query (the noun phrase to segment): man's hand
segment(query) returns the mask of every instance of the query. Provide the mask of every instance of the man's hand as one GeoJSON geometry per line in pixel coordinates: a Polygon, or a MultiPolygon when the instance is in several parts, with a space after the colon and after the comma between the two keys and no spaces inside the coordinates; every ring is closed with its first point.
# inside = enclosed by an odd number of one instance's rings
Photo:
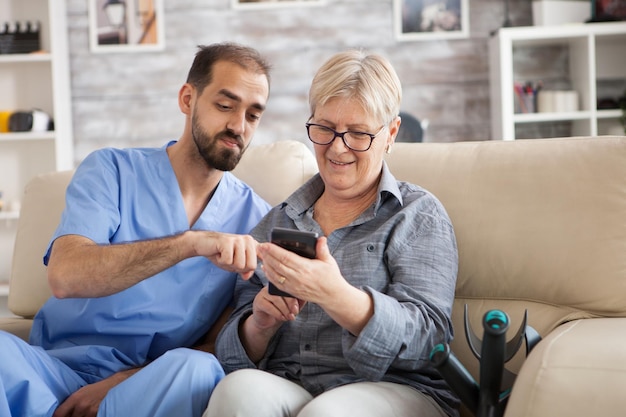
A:
{"type": "Polygon", "coordinates": [[[141,368],[136,368],[125,371],[119,372],[107,378],[95,383],[87,385],[78,390],[69,396],[54,412],[53,417],[96,417],[100,403],[111,389],[128,378],[141,368]]]}
{"type": "Polygon", "coordinates": [[[206,257],[217,266],[225,270],[240,273],[245,280],[252,276],[257,265],[257,252],[258,242],[249,235],[243,235],[212,232],[195,232],[195,240],[193,246],[197,255],[206,257]]]}

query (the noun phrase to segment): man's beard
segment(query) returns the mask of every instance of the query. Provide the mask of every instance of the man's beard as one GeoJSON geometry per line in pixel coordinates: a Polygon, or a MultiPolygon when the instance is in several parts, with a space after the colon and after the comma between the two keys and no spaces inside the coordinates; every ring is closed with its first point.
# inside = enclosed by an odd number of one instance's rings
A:
{"type": "Polygon", "coordinates": [[[222,171],[232,171],[236,166],[240,160],[245,150],[242,138],[231,131],[227,130],[221,132],[212,137],[200,126],[195,110],[192,119],[192,137],[200,155],[209,167],[222,171]],[[229,148],[220,149],[218,145],[221,138],[225,137],[231,139],[237,142],[239,152],[233,149],[229,148]]]}

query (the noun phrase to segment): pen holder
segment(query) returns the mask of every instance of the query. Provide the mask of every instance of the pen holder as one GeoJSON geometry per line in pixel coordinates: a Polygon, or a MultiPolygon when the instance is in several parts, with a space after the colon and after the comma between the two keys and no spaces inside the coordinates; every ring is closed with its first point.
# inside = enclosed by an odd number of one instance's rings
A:
{"type": "Polygon", "coordinates": [[[34,23],[28,21],[24,22],[4,23],[4,26],[0,28],[0,54],[17,54],[34,52],[40,50],[40,26],[38,22],[34,23]]]}
{"type": "Polygon", "coordinates": [[[538,333],[531,327],[527,325],[527,311],[520,327],[514,337],[507,342],[506,337],[510,322],[507,314],[499,310],[490,310],[483,316],[483,339],[481,340],[476,336],[469,323],[467,305],[465,305],[465,332],[469,346],[472,352],[480,362],[480,384],[476,383],[469,373],[453,354],[447,344],[439,344],[435,346],[430,355],[431,362],[469,410],[477,417],[499,417],[503,415],[514,380],[516,376],[505,368],[504,364],[513,358],[520,348],[523,342],[526,341],[526,356],[541,339],[538,333]]]}

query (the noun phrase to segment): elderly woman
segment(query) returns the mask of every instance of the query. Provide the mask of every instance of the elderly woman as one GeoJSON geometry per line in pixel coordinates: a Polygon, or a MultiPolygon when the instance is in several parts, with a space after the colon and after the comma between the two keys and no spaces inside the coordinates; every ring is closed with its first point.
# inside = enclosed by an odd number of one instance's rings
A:
{"type": "Polygon", "coordinates": [[[391,150],[400,125],[401,84],[390,63],[379,55],[354,50],[336,54],[319,69],[310,87],[310,117],[306,127],[314,148],[320,173],[268,213],[251,234],[259,241],[258,255],[262,262],[251,279],[238,281],[235,294],[236,308],[217,340],[216,355],[229,375],[216,387],[204,417],[351,416],[456,416],[458,401],[428,361],[433,346],[452,339],[451,313],[458,265],[458,255],[452,224],[442,204],[422,187],[395,180],[384,161],[384,153],[391,150]],[[317,232],[316,259],[305,258],[268,242],[274,226],[317,232]],[[294,298],[270,295],[268,281],[294,298]]]}

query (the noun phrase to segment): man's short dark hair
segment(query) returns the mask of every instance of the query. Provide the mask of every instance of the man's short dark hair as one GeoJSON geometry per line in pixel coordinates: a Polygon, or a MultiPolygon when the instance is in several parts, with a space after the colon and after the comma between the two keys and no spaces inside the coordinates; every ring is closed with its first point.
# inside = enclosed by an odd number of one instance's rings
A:
{"type": "Polygon", "coordinates": [[[201,95],[203,89],[212,81],[212,72],[214,64],[219,61],[225,61],[235,63],[243,68],[266,76],[269,87],[270,81],[270,65],[261,55],[256,49],[231,42],[226,42],[207,45],[198,45],[199,50],[196,54],[192,65],[188,73],[187,82],[194,86],[201,95]]]}

